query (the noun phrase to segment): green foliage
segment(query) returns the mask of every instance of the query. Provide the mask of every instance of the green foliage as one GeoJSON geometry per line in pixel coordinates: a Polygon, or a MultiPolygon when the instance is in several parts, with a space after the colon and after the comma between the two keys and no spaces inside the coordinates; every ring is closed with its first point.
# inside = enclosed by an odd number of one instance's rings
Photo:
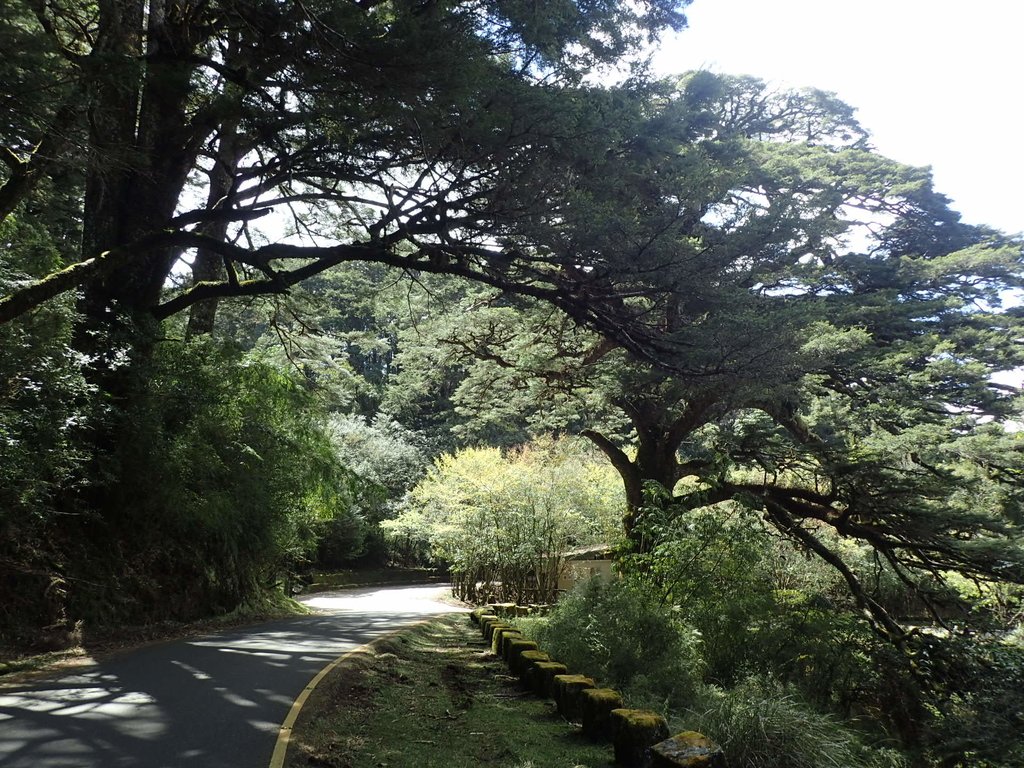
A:
{"type": "MultiPolygon", "coordinates": [[[[837,573],[777,535],[752,513],[731,502],[679,513],[659,504],[644,509],[638,525],[651,545],[646,552],[626,554],[622,566],[641,575],[651,591],[662,595],[679,617],[698,631],[708,679],[725,690],[711,698],[706,719],[687,723],[723,742],[736,738],[738,758],[757,766],[776,746],[805,754],[791,764],[860,765],[856,756],[843,756],[843,750],[858,748],[857,739],[808,705],[858,721],[860,728],[891,735],[924,765],[1016,765],[1020,751],[1018,715],[1022,706],[1020,675],[1024,667],[1019,649],[990,637],[922,632],[911,636],[902,652],[885,642],[853,611],[852,599],[837,573]],[[818,742],[819,735],[834,729],[838,742],[818,742]]],[[[902,615],[932,622],[915,592],[868,554],[868,548],[844,540],[820,526],[814,536],[849,561],[871,595],[902,615]]],[[[958,614],[957,621],[1004,628],[1016,615],[1015,591],[1007,586],[950,578],[982,615],[958,614]],[[992,623],[1001,614],[1003,624],[992,623]]]]}
{"type": "Polygon", "coordinates": [[[287,584],[290,573],[310,556],[325,527],[340,519],[361,526],[353,506],[354,478],[338,461],[331,439],[316,417],[306,389],[277,369],[206,340],[161,343],[147,363],[125,364],[139,386],[125,393],[120,408],[97,409],[94,391],[84,382],[79,361],[60,345],[69,326],[52,313],[40,312],[30,318],[37,324],[31,344],[21,323],[3,326],[8,342],[2,361],[8,397],[0,402],[2,527],[4,583],[13,590],[0,611],[0,634],[5,641],[61,644],[96,626],[188,619],[233,610],[287,584]],[[84,451],[99,436],[112,436],[101,452],[84,451]],[[45,322],[56,329],[48,348],[40,343],[45,322]],[[32,362],[32,379],[24,370],[32,362]]]}
{"type": "Polygon", "coordinates": [[[956,591],[961,600],[972,607],[971,623],[978,626],[1004,632],[1019,626],[1024,619],[1024,585],[1000,582],[992,580],[970,579],[956,573],[948,573],[943,575],[944,580],[949,588],[956,591]]]}
{"type": "Polygon", "coordinates": [[[470,445],[483,444],[510,448],[526,441],[531,433],[527,426],[535,399],[509,375],[502,375],[502,369],[479,370],[474,354],[484,349],[483,341],[489,334],[501,331],[507,337],[507,329],[500,328],[495,317],[505,318],[516,315],[514,304],[491,289],[458,279],[426,276],[414,285],[404,286],[400,298],[407,312],[396,334],[397,351],[385,389],[382,408],[396,418],[424,433],[439,450],[451,452],[470,445]]]}
{"type": "Polygon", "coordinates": [[[421,297],[419,287],[400,271],[377,264],[357,262],[337,266],[305,282],[285,296],[268,297],[243,305],[225,303],[218,309],[215,331],[222,337],[230,338],[245,348],[253,347],[280,365],[293,367],[318,394],[327,409],[371,418],[379,411],[385,383],[392,376],[398,333],[414,323],[421,297]]]}
{"type": "Polygon", "coordinates": [[[166,611],[176,618],[235,607],[243,600],[278,583],[315,545],[317,533],[328,521],[351,514],[351,477],[337,462],[328,436],[308,410],[308,396],[292,379],[257,360],[238,357],[207,340],[162,343],[147,371],[135,371],[147,384],[128,407],[110,469],[120,481],[105,490],[110,495],[102,529],[117,544],[121,557],[102,566],[116,568],[109,583],[121,594],[113,601],[109,592],[84,598],[93,602],[78,609],[91,618],[112,619],[95,613],[120,602],[138,619],[149,618],[148,613],[166,611]],[[169,578],[178,588],[159,602],[155,597],[169,578]]]}
{"type": "MultiPolygon", "coordinates": [[[[828,95],[812,92],[774,92],[756,79],[698,73],[652,86],[642,97],[644,119],[606,103],[607,112],[635,128],[624,151],[585,157],[594,174],[573,175],[554,228],[548,218],[523,219],[535,248],[555,258],[573,252],[587,268],[573,274],[572,297],[614,284],[629,299],[598,311],[579,312],[559,293],[564,314],[539,308],[517,313],[502,295],[486,294],[457,306],[461,317],[445,317],[420,354],[421,370],[448,368],[458,383],[444,382],[459,408],[477,414],[480,431],[526,429],[531,418],[585,433],[605,452],[622,476],[632,512],[641,508],[644,481],[659,484],[671,495],[680,480],[693,475],[703,483],[676,511],[730,499],[742,504],[840,570],[848,569],[847,587],[878,628],[898,642],[903,632],[891,614],[855,577],[861,555],[846,539],[865,541],[879,552],[887,582],[926,586],[938,598],[949,594],[940,577],[947,570],[992,580],[1024,582],[1020,452],[1000,423],[1019,414],[1019,398],[992,383],[992,375],[1022,365],[1019,312],[1002,307],[1002,297],[1022,286],[1021,241],[960,222],[923,169],[901,165],[867,150],[867,137],[847,107],[828,95]],[[644,243],[629,266],[583,262],[583,254],[624,254],[632,243],[644,243]],[[606,333],[602,341],[579,330],[586,324],[606,333]],[[841,535],[816,547],[825,528],[841,535]]],[[[626,532],[640,551],[647,545],[629,517],[626,532]]],[[[552,163],[575,167],[566,154],[555,153],[552,163]]]]}
{"type": "Polygon", "coordinates": [[[621,416],[611,416],[599,383],[579,376],[579,363],[601,345],[600,339],[577,325],[565,315],[539,303],[516,300],[486,287],[468,285],[463,281],[434,281],[431,299],[423,307],[434,310],[430,316],[403,329],[400,335],[395,375],[390,379],[384,406],[403,419],[412,418],[440,402],[445,404],[448,420],[442,426],[462,443],[509,446],[521,443],[531,435],[574,433],[600,424],[613,433],[621,424],[621,416]]]}
{"type": "Polygon", "coordinates": [[[386,415],[379,415],[371,421],[357,416],[336,415],[330,422],[330,435],[340,462],[366,482],[382,489],[384,497],[392,501],[401,498],[423,475],[427,468],[426,448],[421,437],[386,415]]]}
{"type": "MultiPolygon", "coordinates": [[[[6,587],[0,603],[0,640],[21,636],[22,630],[61,624],[65,618],[62,600],[66,585],[58,572],[63,555],[51,532],[62,520],[56,509],[60,497],[83,487],[88,480],[84,470],[90,455],[86,432],[102,410],[102,403],[97,401],[96,388],[83,377],[82,366],[88,360],[72,348],[75,314],[68,297],[51,302],[19,320],[0,326],[0,580],[6,587]]],[[[59,252],[47,231],[19,216],[0,222],[0,287],[5,289],[60,264],[59,252]]]]}
{"type": "Polygon", "coordinates": [[[692,711],[683,718],[686,727],[708,735],[723,748],[729,764],[749,768],[900,768],[908,764],[900,754],[890,749],[870,749],[861,736],[832,717],[818,712],[803,702],[795,691],[766,678],[750,678],[728,691],[709,690],[702,711],[692,711]]]}
{"type": "Polygon", "coordinates": [[[927,675],[931,688],[927,715],[921,719],[925,732],[920,751],[929,764],[952,768],[979,766],[986,768],[1014,768],[1024,762],[1024,648],[1008,639],[994,637],[926,636],[917,642],[917,662],[927,675]]]}
{"type": "MultiPolygon", "coordinates": [[[[639,524],[652,546],[645,552],[624,555],[623,570],[637,575],[699,633],[707,680],[726,689],[752,676],[769,676],[794,686],[819,708],[849,716],[869,711],[876,722],[889,723],[911,710],[911,718],[920,716],[919,692],[906,666],[854,611],[846,586],[833,569],[777,535],[764,521],[739,504],[729,502],[681,513],[660,505],[645,508],[639,524]]],[[[861,557],[860,551],[847,543],[849,559],[861,557]]],[[[840,545],[824,529],[817,534],[836,546],[840,545]]]]}
{"type": "Polygon", "coordinates": [[[622,690],[633,704],[671,704],[677,706],[690,701],[703,675],[700,636],[676,613],[668,609],[646,585],[626,580],[616,580],[606,583],[597,578],[578,586],[560,600],[547,620],[531,627],[541,647],[570,668],[594,677],[604,685],[622,690]]]}
{"type": "Polygon", "coordinates": [[[622,502],[618,480],[611,469],[574,441],[546,441],[531,443],[506,454],[495,448],[473,448],[440,457],[424,479],[411,491],[397,519],[384,522],[383,527],[394,540],[414,539],[429,542],[434,556],[450,564],[454,576],[465,596],[473,599],[495,594],[523,602],[551,599],[564,564],[564,552],[574,547],[609,541],[616,534],[622,502]]]}
{"type": "MultiPolygon", "coordinates": [[[[681,25],[681,2],[304,3],[206,3],[184,16],[148,14],[149,31],[128,28],[146,15],[143,0],[83,5],[19,1],[0,9],[2,143],[2,241],[15,255],[3,264],[0,315],[20,318],[0,339],[12,351],[0,361],[0,470],[5,580],[20,597],[0,601],[11,625],[23,615],[39,626],[191,614],[234,606],[303,559],[328,525],[330,557],[340,562],[366,551],[367,522],[391,513],[386,503],[411,483],[416,458],[398,444],[351,423],[329,440],[311,409],[314,389],[334,408],[370,416],[381,405],[437,440],[519,444],[532,432],[583,430],[615,466],[627,491],[632,558],[626,562],[702,633],[709,674],[722,683],[769,671],[833,706],[889,713],[908,741],[925,742],[920,691],[847,610],[870,614],[873,627],[907,649],[900,584],[923,585],[944,598],[943,574],[975,608],[974,625],[996,630],[1015,619],[1017,598],[998,582],[1024,583],[1020,441],[999,424],[1020,414],[1020,398],[992,385],[991,374],[1024,364],[1020,312],[1004,310],[1000,297],[1022,286],[1021,241],[960,223],[923,169],[902,166],[872,152],[849,107],[818,91],[773,92],[755,78],[696,73],[666,82],[602,88],[580,86],[595,64],[618,64],[660,29],[681,25]],[[274,293],[259,323],[243,314],[232,333],[265,351],[261,362],[243,360],[204,343],[156,344],[155,322],[210,296],[248,296],[274,293]],[[299,295],[280,298],[293,284],[357,259],[400,267],[422,288],[402,326],[392,306],[366,297],[390,279],[382,268],[344,268],[299,295]],[[177,281],[170,254],[199,250],[224,263],[220,282],[177,281]],[[259,231],[259,218],[287,205],[297,231],[286,241],[259,231]],[[487,283],[487,291],[447,285],[436,302],[424,273],[450,273],[487,283]],[[84,317],[73,320],[68,307],[39,307],[48,297],[81,286],[84,317]],[[804,565],[811,551],[845,574],[848,600],[824,572],[804,565]],[[343,308],[310,327],[300,311],[320,300],[343,308]],[[222,162],[232,136],[243,137],[245,163],[222,162]],[[513,303],[515,294],[551,301],[561,312],[513,303]],[[338,452],[361,468],[359,483],[338,467],[338,452]],[[872,543],[881,564],[873,566],[850,538],[872,543]],[[644,508],[645,480],[664,492],[644,508]],[[283,95],[292,115],[285,121],[271,108],[283,95]],[[71,255],[83,268],[55,273],[71,255]],[[161,41],[143,56],[139,40],[161,41]],[[780,544],[771,529],[802,545],[780,544]]],[[[508,455],[476,449],[442,459],[387,530],[411,552],[422,542],[452,563],[465,595],[497,588],[516,598],[550,595],[565,548],[608,539],[620,502],[606,471],[563,452],[532,448],[508,455]]],[[[947,666],[917,656],[913,661],[969,720],[1001,696],[965,687],[947,666]]]]}
{"type": "Polygon", "coordinates": [[[70,311],[59,306],[40,311],[26,320],[0,328],[0,493],[0,520],[16,525],[34,518],[45,517],[56,493],[78,482],[78,470],[86,459],[82,434],[95,409],[91,397],[95,389],[83,379],[80,368],[81,359],[70,346],[70,311]]]}
{"type": "Polygon", "coordinates": [[[356,514],[336,518],[327,525],[319,541],[317,559],[322,567],[337,568],[347,566],[354,558],[362,565],[384,565],[389,559],[398,561],[407,566],[418,564],[423,559],[417,547],[402,546],[405,542],[395,542],[394,551],[390,551],[378,524],[395,516],[397,504],[428,468],[421,438],[386,416],[379,416],[370,423],[360,417],[335,415],[329,423],[330,438],[337,460],[352,473],[354,478],[352,508],[356,514]]]}

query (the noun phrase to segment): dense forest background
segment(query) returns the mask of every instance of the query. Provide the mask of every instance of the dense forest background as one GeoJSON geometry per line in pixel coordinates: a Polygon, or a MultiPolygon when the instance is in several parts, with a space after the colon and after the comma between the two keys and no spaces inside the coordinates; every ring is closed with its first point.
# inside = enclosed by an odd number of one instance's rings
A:
{"type": "Polygon", "coordinates": [[[825,92],[776,90],[753,78],[694,73],[653,80],[644,59],[659,32],[683,27],[685,2],[515,2],[104,0],[98,3],[13,1],[0,6],[0,529],[0,641],[9,649],[85,643],[96,629],[217,615],[283,592],[312,568],[443,564],[476,597],[548,600],[567,552],[593,545],[613,546],[623,581],[580,591],[541,629],[641,696],[675,703],[702,690],[718,734],[777,718],[779,733],[850,734],[836,765],[1020,765],[1022,713],[1022,454],[1020,392],[992,377],[1023,365],[1021,239],[963,223],[923,170],[879,156],[849,107],[825,92]]]}

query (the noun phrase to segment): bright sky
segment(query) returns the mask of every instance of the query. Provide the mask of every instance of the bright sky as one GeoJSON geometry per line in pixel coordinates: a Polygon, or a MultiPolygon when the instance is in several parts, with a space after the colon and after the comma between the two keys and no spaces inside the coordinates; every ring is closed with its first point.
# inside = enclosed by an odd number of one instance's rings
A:
{"type": "Polygon", "coordinates": [[[689,29],[664,42],[655,64],[664,74],[702,68],[725,73],[754,75],[780,85],[811,86],[834,92],[855,108],[862,124],[872,133],[875,146],[884,154],[907,164],[932,165],[937,189],[951,198],[969,223],[988,224],[1011,233],[1024,232],[1024,4],[1019,0],[975,0],[970,3],[934,0],[695,0],[688,10],[689,29]]]}

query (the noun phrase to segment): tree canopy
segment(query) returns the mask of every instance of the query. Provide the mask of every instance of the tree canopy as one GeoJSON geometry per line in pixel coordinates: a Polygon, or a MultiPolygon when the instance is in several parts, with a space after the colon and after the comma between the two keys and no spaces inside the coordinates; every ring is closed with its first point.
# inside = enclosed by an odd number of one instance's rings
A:
{"type": "Polygon", "coordinates": [[[5,217],[30,198],[40,181],[73,172],[81,182],[82,248],[74,264],[0,300],[0,319],[9,319],[70,288],[83,286],[88,313],[98,318],[110,311],[166,318],[206,299],[279,292],[331,266],[350,260],[371,260],[430,271],[454,272],[556,298],[549,258],[502,243],[518,234],[520,221],[550,215],[550,199],[582,154],[581,140],[596,151],[627,138],[635,104],[577,85],[593,66],[615,64],[663,28],[682,26],[682,2],[662,0],[635,3],[559,4],[542,12],[531,3],[483,2],[206,3],[133,1],[92,5],[14,3],[6,15],[5,34],[23,50],[43,51],[46,66],[31,70],[28,58],[13,56],[16,79],[46,96],[16,110],[3,138],[7,168],[1,195],[5,217]],[[261,233],[255,222],[272,211],[285,212],[306,237],[304,246],[261,233]],[[197,279],[177,292],[166,292],[167,279],[184,252],[196,259],[197,279]]]}
{"type": "MultiPolygon", "coordinates": [[[[238,312],[226,359],[242,383],[266,338],[317,337],[306,350],[285,348],[286,392],[334,382],[329,410],[370,417],[440,391],[464,407],[489,403],[491,437],[517,443],[531,427],[584,433],[603,451],[624,482],[629,508],[624,528],[640,560],[654,547],[653,522],[726,501],[742,503],[837,569],[876,628],[899,643],[905,633],[820,532],[824,528],[868,542],[899,578],[913,584],[954,571],[976,579],[1024,580],[1020,541],[1020,442],[1001,425],[1019,416],[1019,394],[994,382],[994,374],[1021,366],[1021,241],[961,222],[924,170],[880,157],[849,107],[825,92],[773,90],[756,79],[699,72],[654,82],[643,67],[644,44],[683,23],[684,1],[524,3],[501,0],[341,2],[114,0],[88,4],[9,2],[0,13],[5,116],[0,128],[0,218],[5,247],[0,322],[13,344],[4,374],[59,396],[4,395],[18,503],[43,498],[63,515],[121,519],[113,508],[139,487],[120,437],[141,423],[160,435],[192,424],[152,405],[166,378],[167,338],[197,350],[225,313],[238,312]],[[402,341],[401,323],[372,316],[364,296],[378,287],[385,266],[418,281],[434,274],[464,280],[452,300],[466,312],[440,319],[425,336],[453,353],[402,341]],[[34,434],[66,448],[47,468],[33,467],[23,448],[34,434]],[[297,306],[309,296],[336,304],[311,334],[297,306]],[[282,296],[282,315],[253,322],[243,301],[282,296]],[[350,263],[373,266],[339,279],[330,271],[350,263]],[[17,423],[23,407],[46,414],[37,424],[17,423]],[[617,70],[615,84],[594,85],[595,72],[617,70]],[[412,395],[387,387],[417,378],[412,395]]],[[[252,404],[247,383],[232,396],[211,380],[208,394],[236,437],[237,413],[252,404]]],[[[323,419],[291,423],[282,415],[274,427],[324,445],[323,419]]],[[[174,476],[191,489],[205,487],[198,468],[174,476]]],[[[235,440],[260,454],[257,434],[235,440]]],[[[330,503],[352,511],[351,496],[330,503]]]]}
{"type": "Polygon", "coordinates": [[[779,675],[821,705],[876,719],[932,765],[959,765],[951,755],[1019,755],[993,732],[991,713],[1018,711],[1020,660],[1002,633],[1019,620],[1024,577],[1021,394],[999,377],[1024,366],[1022,240],[960,221],[926,170],[880,156],[849,106],[821,91],[776,89],[753,77],[696,72],[654,80],[644,59],[660,33],[684,26],[687,0],[255,0],[13,0],[0,5],[0,521],[0,645],[64,646],[96,627],[220,614],[287,590],[300,570],[365,562],[446,560],[465,596],[551,597],[567,549],[615,543],[623,582],[566,602],[567,620],[582,622],[576,650],[599,646],[639,675],[637,635],[676,633],[663,668],[676,675],[680,649],[700,656],[706,681],[776,692],[775,680],[744,681],[750,674],[779,675]]]}
{"type": "MultiPolygon", "coordinates": [[[[933,189],[926,170],[903,166],[873,153],[847,107],[822,94],[773,92],[757,80],[699,73],[662,86],[661,117],[670,116],[678,130],[662,129],[658,168],[644,176],[649,204],[637,227],[652,227],[662,214],[674,216],[645,247],[653,278],[643,274],[644,259],[632,259],[637,273],[614,278],[618,286],[647,284],[651,290],[619,298],[620,328],[647,335],[652,344],[631,345],[588,330],[560,311],[485,291],[463,299],[461,316],[438,319],[418,354],[402,353],[416,379],[431,380],[439,363],[464,372],[456,395],[459,407],[491,419],[580,431],[603,450],[624,481],[630,507],[625,530],[640,552],[654,545],[645,517],[657,518],[669,506],[676,514],[729,500],[760,510],[772,524],[838,570],[877,629],[898,641],[905,634],[839,553],[815,535],[823,527],[868,543],[906,584],[919,584],[953,571],[983,579],[1022,581],[1019,438],[1002,425],[1020,415],[1019,393],[993,377],[1021,366],[1020,318],[1012,292],[1021,288],[1021,243],[987,229],[965,225],[933,189]]],[[[564,229],[579,239],[602,239],[599,251],[621,234],[624,205],[564,229]]]]}

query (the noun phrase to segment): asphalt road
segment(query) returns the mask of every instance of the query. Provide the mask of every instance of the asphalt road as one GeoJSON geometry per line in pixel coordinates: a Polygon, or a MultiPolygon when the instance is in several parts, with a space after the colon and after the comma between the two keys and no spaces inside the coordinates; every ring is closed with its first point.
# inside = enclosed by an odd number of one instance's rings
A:
{"type": "Polygon", "coordinates": [[[294,700],[315,674],[338,656],[387,633],[430,616],[457,610],[436,600],[447,591],[446,586],[377,588],[319,594],[303,600],[319,614],[151,646],[119,655],[70,676],[0,689],[0,768],[267,768],[279,729],[294,700]]]}

